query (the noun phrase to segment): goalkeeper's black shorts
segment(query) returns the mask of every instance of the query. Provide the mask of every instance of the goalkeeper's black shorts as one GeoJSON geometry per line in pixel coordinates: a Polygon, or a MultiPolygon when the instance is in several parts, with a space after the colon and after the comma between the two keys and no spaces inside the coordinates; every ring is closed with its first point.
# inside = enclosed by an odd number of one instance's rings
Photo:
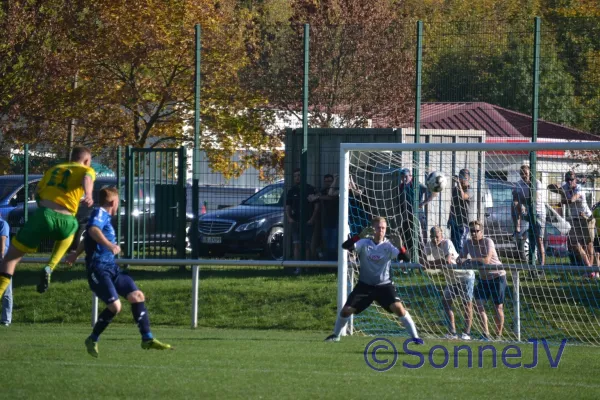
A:
{"type": "Polygon", "coordinates": [[[356,310],[355,314],[359,314],[371,305],[375,301],[382,307],[389,312],[391,312],[390,307],[393,303],[401,301],[397,294],[394,284],[392,283],[374,286],[359,281],[350,294],[345,305],[353,308],[356,310]]]}

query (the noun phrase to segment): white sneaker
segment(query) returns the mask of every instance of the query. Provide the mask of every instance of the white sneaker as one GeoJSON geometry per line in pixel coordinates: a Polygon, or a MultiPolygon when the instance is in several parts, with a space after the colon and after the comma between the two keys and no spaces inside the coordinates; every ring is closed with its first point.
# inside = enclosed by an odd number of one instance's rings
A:
{"type": "Polygon", "coordinates": [[[468,334],[463,332],[461,335],[461,340],[471,340],[471,336],[468,334]]]}
{"type": "Polygon", "coordinates": [[[445,339],[454,340],[458,339],[458,336],[456,334],[452,333],[449,333],[445,335],[445,339]]]}

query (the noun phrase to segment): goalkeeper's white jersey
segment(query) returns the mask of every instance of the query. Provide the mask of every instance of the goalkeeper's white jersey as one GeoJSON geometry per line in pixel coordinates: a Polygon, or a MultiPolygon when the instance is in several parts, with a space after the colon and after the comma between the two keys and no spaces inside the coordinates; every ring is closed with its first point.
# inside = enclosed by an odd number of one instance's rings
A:
{"type": "Polygon", "coordinates": [[[359,281],[369,285],[381,285],[391,283],[390,274],[391,260],[398,258],[400,251],[385,238],[378,245],[371,239],[362,239],[355,243],[355,249],[358,255],[360,263],[360,268],[359,281]]]}

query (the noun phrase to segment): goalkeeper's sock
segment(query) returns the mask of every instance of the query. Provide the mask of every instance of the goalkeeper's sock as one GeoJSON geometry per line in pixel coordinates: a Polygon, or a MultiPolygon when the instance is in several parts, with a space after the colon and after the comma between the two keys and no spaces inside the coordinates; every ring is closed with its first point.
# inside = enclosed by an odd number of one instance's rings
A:
{"type": "Polygon", "coordinates": [[[99,340],[99,337],[105,329],[106,329],[113,319],[115,315],[109,308],[105,308],[100,314],[96,323],[94,326],[92,334],[90,336],[95,343],[99,340]]]}
{"type": "Polygon", "coordinates": [[[1,298],[10,283],[12,278],[12,275],[7,273],[0,273],[0,296],[1,298]]]}
{"type": "Polygon", "coordinates": [[[340,336],[341,331],[345,328],[348,321],[349,321],[350,317],[341,317],[339,314],[336,320],[334,331],[334,335],[339,336],[340,336]]]}
{"type": "Polygon", "coordinates": [[[74,235],[72,235],[60,241],[56,241],[53,247],[53,250],[48,264],[47,265],[52,272],[58,264],[66,253],[71,245],[73,241],[74,235]]]}
{"type": "Polygon", "coordinates": [[[153,336],[150,330],[150,324],[148,312],[143,301],[138,303],[132,303],[131,306],[132,314],[135,322],[138,326],[141,335],[143,340],[149,340],[153,338],[153,336]]]}
{"type": "Polygon", "coordinates": [[[419,338],[415,324],[410,315],[407,311],[403,317],[400,317],[400,320],[402,323],[407,329],[411,335],[412,338],[419,338]]]}

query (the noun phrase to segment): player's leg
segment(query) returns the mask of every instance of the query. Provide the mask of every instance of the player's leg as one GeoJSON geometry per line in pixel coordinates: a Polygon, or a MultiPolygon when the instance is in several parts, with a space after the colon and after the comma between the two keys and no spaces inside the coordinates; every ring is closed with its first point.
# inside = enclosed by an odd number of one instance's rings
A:
{"type": "Polygon", "coordinates": [[[505,294],[507,287],[507,283],[506,276],[501,276],[494,279],[493,284],[490,289],[492,290],[492,297],[495,307],[496,312],[495,317],[496,326],[499,337],[502,336],[505,317],[504,314],[503,304],[505,300],[505,294]]]}
{"type": "Polygon", "coordinates": [[[454,291],[455,287],[452,285],[448,285],[443,292],[443,296],[442,301],[444,309],[448,317],[449,327],[449,333],[445,336],[449,339],[458,339],[455,322],[455,317],[453,307],[454,291]]]}
{"type": "Polygon", "coordinates": [[[23,257],[25,253],[11,243],[8,251],[0,265],[0,297],[4,294],[11,282],[16,266],[23,257]]]}
{"type": "Polygon", "coordinates": [[[38,293],[43,293],[47,291],[50,283],[51,275],[54,269],[64,256],[71,245],[74,235],[78,228],[78,221],[71,215],[67,215],[48,210],[46,218],[52,228],[49,233],[50,238],[54,239],[55,242],[49,263],[41,270],[40,281],[37,287],[38,293]]]}
{"type": "Polygon", "coordinates": [[[360,282],[359,282],[350,294],[344,306],[336,318],[333,334],[329,335],[324,341],[331,341],[336,342],[340,340],[341,333],[346,326],[351,316],[355,314],[359,314],[367,308],[373,301],[373,287],[360,282]]]}
{"type": "Polygon", "coordinates": [[[98,268],[88,271],[88,283],[90,288],[100,300],[106,304],[106,308],[101,312],[96,323],[93,328],[92,332],[85,341],[86,348],[89,354],[97,359],[98,356],[98,343],[100,336],[112,321],[117,314],[121,311],[121,303],[119,299],[118,294],[113,282],[114,275],[109,270],[105,270],[98,268]]]}
{"type": "Polygon", "coordinates": [[[471,330],[473,319],[473,309],[474,287],[474,276],[472,276],[461,285],[461,289],[460,298],[461,298],[464,312],[465,327],[461,336],[461,340],[471,340],[471,330]]]}
{"type": "Polygon", "coordinates": [[[11,324],[12,318],[13,299],[12,292],[12,280],[7,287],[4,293],[1,297],[2,312],[0,320],[0,324],[5,326],[9,326],[11,324]]]}
{"type": "Polygon", "coordinates": [[[42,238],[46,236],[49,229],[43,208],[38,208],[31,216],[25,225],[21,228],[17,234],[12,240],[8,251],[0,265],[0,296],[3,294],[11,280],[17,265],[25,254],[36,251],[42,238]]]}
{"type": "Polygon", "coordinates": [[[397,294],[393,284],[389,284],[377,288],[377,302],[386,310],[395,314],[400,320],[402,324],[408,331],[414,343],[419,344],[423,344],[423,340],[419,338],[416,326],[409,312],[405,309],[403,304],[397,294]]]}
{"type": "Polygon", "coordinates": [[[163,350],[172,349],[171,345],[162,343],[153,337],[150,327],[150,323],[149,314],[145,305],[145,297],[142,291],[139,290],[133,280],[130,276],[119,273],[115,281],[115,286],[119,294],[127,298],[127,299],[131,305],[132,314],[134,321],[138,326],[142,339],[141,347],[144,349],[150,349],[163,350]]]}
{"type": "Polygon", "coordinates": [[[488,324],[488,318],[485,309],[485,302],[487,298],[488,294],[487,285],[487,280],[479,279],[474,291],[474,296],[475,300],[476,310],[480,317],[482,322],[483,332],[482,339],[487,340],[490,338],[488,324]]]}

